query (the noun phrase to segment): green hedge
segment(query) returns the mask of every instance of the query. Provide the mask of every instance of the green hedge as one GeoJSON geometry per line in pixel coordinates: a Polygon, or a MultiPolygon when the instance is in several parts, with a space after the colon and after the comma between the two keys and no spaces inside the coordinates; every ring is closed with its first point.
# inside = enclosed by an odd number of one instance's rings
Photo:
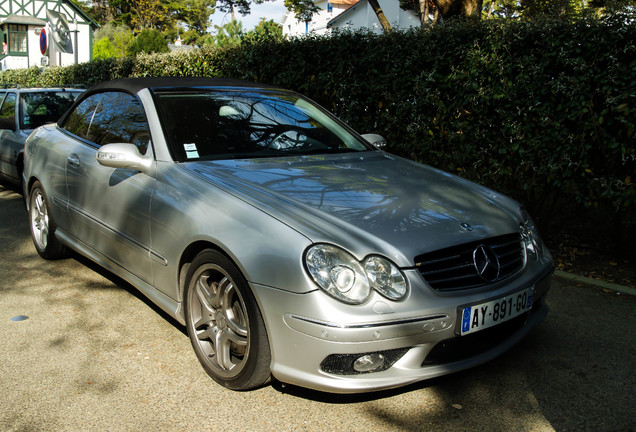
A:
{"type": "Polygon", "coordinates": [[[562,232],[612,247],[622,244],[630,247],[636,231],[636,192],[634,170],[636,159],[636,28],[633,17],[616,17],[603,20],[581,19],[573,22],[557,21],[512,21],[454,22],[424,30],[377,35],[362,33],[344,33],[329,37],[309,37],[279,42],[266,42],[225,50],[201,50],[160,55],[143,55],[136,58],[103,60],[71,67],[9,71],[0,74],[1,82],[17,82],[26,86],[38,86],[96,82],[126,76],[221,76],[254,80],[300,91],[327,107],[362,133],[375,132],[387,136],[392,152],[445,169],[507,193],[526,204],[549,236],[562,232]]]}

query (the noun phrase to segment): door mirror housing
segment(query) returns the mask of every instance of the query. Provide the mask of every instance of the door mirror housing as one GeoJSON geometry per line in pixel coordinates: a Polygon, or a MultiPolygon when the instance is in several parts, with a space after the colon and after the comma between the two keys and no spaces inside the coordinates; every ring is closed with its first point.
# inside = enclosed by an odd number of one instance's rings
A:
{"type": "Polygon", "coordinates": [[[379,149],[382,149],[386,147],[387,143],[386,139],[382,136],[377,134],[365,134],[361,136],[369,143],[379,149]]]}
{"type": "Polygon", "coordinates": [[[96,155],[96,159],[99,164],[103,166],[119,169],[130,169],[139,171],[145,173],[149,170],[152,164],[152,156],[148,154],[142,156],[136,145],[127,143],[115,143],[111,144],[107,144],[99,148],[96,155]]]}

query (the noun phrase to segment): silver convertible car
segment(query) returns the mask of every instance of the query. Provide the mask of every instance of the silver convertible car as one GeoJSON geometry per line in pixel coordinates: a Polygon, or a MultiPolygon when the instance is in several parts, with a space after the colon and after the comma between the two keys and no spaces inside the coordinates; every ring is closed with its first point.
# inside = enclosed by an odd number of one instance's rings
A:
{"type": "Polygon", "coordinates": [[[62,258],[70,248],[126,280],[186,327],[197,357],[209,376],[230,389],[243,390],[262,386],[271,379],[328,392],[349,393],[391,388],[464,369],[492,359],[522,339],[547,313],[546,299],[554,264],[526,211],[516,202],[493,191],[447,173],[388,154],[374,146],[382,137],[358,134],[310,100],[294,92],[247,82],[204,78],[146,78],[104,82],[85,92],[56,124],[41,126],[30,135],[25,146],[24,186],[33,241],[39,254],[46,259],[62,258]]]}

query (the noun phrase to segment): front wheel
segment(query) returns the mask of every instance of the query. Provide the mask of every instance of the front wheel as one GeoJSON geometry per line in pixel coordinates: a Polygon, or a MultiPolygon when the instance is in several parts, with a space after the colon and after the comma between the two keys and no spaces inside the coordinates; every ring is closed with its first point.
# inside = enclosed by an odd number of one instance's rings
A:
{"type": "Polygon", "coordinates": [[[48,199],[40,183],[36,181],[31,188],[29,195],[30,204],[29,207],[29,219],[32,238],[33,242],[38,253],[41,257],[50,260],[64,258],[66,254],[65,248],[55,236],[55,231],[57,227],[50,210],[48,199]]]}
{"type": "Polygon", "coordinates": [[[215,250],[204,250],[195,257],[187,272],[184,307],[186,318],[187,331],[196,354],[204,369],[214,380],[228,388],[235,390],[247,390],[261,386],[269,380],[271,355],[266,331],[260,311],[245,279],[237,268],[226,256],[215,250]]]}

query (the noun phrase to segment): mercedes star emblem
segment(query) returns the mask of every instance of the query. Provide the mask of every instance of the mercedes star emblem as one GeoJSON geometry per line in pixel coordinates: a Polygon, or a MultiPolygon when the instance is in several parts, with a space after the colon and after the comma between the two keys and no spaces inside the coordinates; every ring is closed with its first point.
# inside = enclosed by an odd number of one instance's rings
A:
{"type": "Polygon", "coordinates": [[[495,281],[499,278],[500,268],[500,264],[496,253],[489,247],[484,245],[480,245],[473,251],[473,263],[478,275],[486,282],[490,283],[495,281]]]}

